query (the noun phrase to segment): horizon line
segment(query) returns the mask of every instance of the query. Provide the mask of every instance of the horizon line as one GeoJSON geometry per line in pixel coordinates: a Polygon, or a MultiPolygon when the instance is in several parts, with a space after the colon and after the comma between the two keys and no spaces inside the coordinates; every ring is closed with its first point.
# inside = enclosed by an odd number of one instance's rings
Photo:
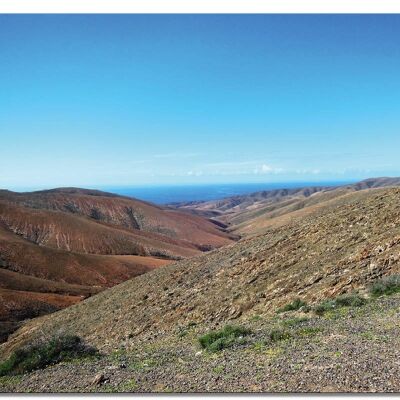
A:
{"type": "Polygon", "coordinates": [[[194,187],[209,186],[232,185],[238,186],[243,185],[250,185],[261,186],[263,185],[276,186],[288,184],[292,185],[295,184],[307,184],[307,186],[339,186],[344,184],[348,184],[360,182],[367,180],[374,179],[397,178],[397,176],[370,176],[372,177],[364,178],[336,179],[306,180],[289,180],[269,182],[260,182],[254,181],[242,182],[231,182],[227,181],[223,182],[197,182],[157,183],[119,184],[93,184],[71,185],[54,185],[48,184],[27,186],[23,185],[4,187],[0,186],[0,190],[6,190],[18,192],[29,192],[71,188],[78,189],[96,190],[117,189],[151,188],[170,187],[194,187]]]}

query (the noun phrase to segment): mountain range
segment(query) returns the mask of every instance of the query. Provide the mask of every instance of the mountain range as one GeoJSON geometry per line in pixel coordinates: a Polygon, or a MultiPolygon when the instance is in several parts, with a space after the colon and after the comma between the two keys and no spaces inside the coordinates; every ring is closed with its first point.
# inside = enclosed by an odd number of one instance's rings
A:
{"type": "MultiPolygon", "coordinates": [[[[26,247],[33,246],[70,255],[122,261],[127,256],[131,263],[125,269],[133,272],[139,263],[134,257],[148,260],[151,270],[106,290],[101,290],[111,284],[121,264],[108,276],[104,285],[72,281],[64,282],[66,275],[57,280],[7,267],[10,258],[3,262],[2,273],[19,273],[31,287],[40,287],[42,280],[51,281],[54,294],[63,285],[68,285],[69,296],[90,295],[99,287],[100,292],[64,309],[26,322],[0,348],[3,359],[27,343],[65,331],[78,336],[101,352],[102,358],[73,366],[61,364],[25,375],[19,383],[11,385],[12,390],[36,389],[42,391],[190,391],[395,391],[400,389],[398,355],[400,331],[400,296],[376,299],[370,295],[370,287],[385,277],[400,274],[400,197],[399,178],[377,178],[339,187],[320,187],[261,192],[217,201],[177,204],[164,208],[117,196],[78,189],[66,189],[23,195],[4,192],[1,201],[5,203],[1,219],[5,237],[14,237],[11,247],[20,240],[26,247]],[[141,254],[115,255],[101,240],[82,246],[72,228],[58,242],[55,234],[64,232],[53,216],[49,225],[58,226],[51,234],[40,228],[41,212],[73,216],[79,224],[89,222],[102,228],[118,227],[120,233],[142,231],[160,240],[165,236],[169,247],[157,254],[138,241],[143,248],[141,254]],[[210,337],[228,325],[242,328],[239,338],[230,337],[232,347],[220,352],[209,352],[199,347],[199,338],[210,337]],[[32,214],[29,224],[20,222],[13,207],[24,210],[22,221],[32,214]],[[72,249],[91,249],[94,253],[74,253],[72,249]],[[175,246],[195,254],[180,253],[171,245],[175,246]],[[99,248],[109,252],[107,256],[96,253],[99,248]],[[168,264],[159,269],[154,260],[168,264]],[[329,312],[317,312],[330,304],[329,312]]],[[[91,264],[92,271],[101,267],[91,264]]],[[[0,254],[11,254],[8,248],[0,254]]],[[[56,270],[69,271],[61,266],[56,270]]]]}

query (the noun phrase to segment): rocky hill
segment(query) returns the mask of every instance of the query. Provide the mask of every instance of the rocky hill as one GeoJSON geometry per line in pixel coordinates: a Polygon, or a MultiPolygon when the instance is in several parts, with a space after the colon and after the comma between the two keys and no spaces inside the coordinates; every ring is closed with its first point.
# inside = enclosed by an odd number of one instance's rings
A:
{"type": "MultiPolygon", "coordinates": [[[[200,250],[204,247],[213,248],[226,244],[230,241],[229,236],[211,222],[201,217],[191,216],[181,212],[164,208],[138,200],[109,193],[90,190],[71,188],[62,188],[45,191],[26,193],[17,193],[6,191],[0,191],[0,201],[5,201],[9,206],[2,219],[9,229],[25,236],[29,239],[46,245],[52,241],[57,248],[79,246],[70,241],[90,241],[87,237],[76,238],[77,230],[93,230],[96,236],[116,236],[110,230],[100,231],[104,226],[119,228],[121,232],[140,233],[136,240],[140,246],[140,237],[150,238],[150,241],[142,246],[150,248],[151,240],[157,242],[154,247],[160,246],[160,242],[200,250]],[[18,215],[18,209],[10,210],[11,205],[18,205],[21,215],[18,215]],[[81,219],[75,220],[71,217],[86,217],[86,223],[81,219]]],[[[93,252],[103,253],[108,249],[102,249],[100,243],[98,251],[93,245],[93,252]]],[[[165,249],[165,256],[174,255],[174,250],[165,249]]],[[[175,252],[180,256],[179,251],[175,248],[175,252]]],[[[85,250],[81,244],[79,250],[85,250]]],[[[131,247],[128,254],[132,254],[131,247]]]]}
{"type": "Polygon", "coordinates": [[[381,177],[383,178],[371,178],[352,184],[337,186],[324,186],[304,187],[263,191],[211,201],[186,202],[172,204],[174,208],[198,215],[206,216],[222,224],[231,232],[241,236],[261,233],[270,226],[276,224],[275,217],[286,215],[286,218],[290,218],[290,214],[312,206],[317,207],[327,201],[351,192],[374,188],[400,186],[400,178],[381,177]]]}
{"type": "MultiPolygon", "coordinates": [[[[116,376],[112,387],[122,389],[117,380],[134,376],[143,390],[157,390],[156,381],[163,385],[158,391],[171,385],[173,389],[190,390],[222,389],[209,374],[210,368],[221,368],[218,376],[227,371],[221,382],[237,390],[283,389],[297,390],[362,390],[362,364],[381,367],[379,356],[386,354],[389,370],[376,380],[376,388],[400,389],[400,383],[391,369],[399,370],[395,354],[389,352],[398,342],[398,300],[373,303],[351,314],[334,314],[338,322],[332,323],[324,317],[294,316],[309,319],[298,339],[288,344],[289,348],[279,349],[258,342],[269,327],[285,323],[274,317],[277,310],[298,298],[313,307],[323,300],[359,290],[362,294],[377,278],[400,273],[400,188],[390,188],[347,192],[293,218],[282,220],[258,236],[245,238],[238,242],[194,258],[178,262],[137,277],[59,312],[33,320],[18,331],[1,348],[4,357],[20,346],[40,336],[65,330],[79,336],[108,356],[103,360],[85,364],[82,377],[90,371],[107,371],[112,355],[122,351],[127,360],[141,362],[142,367],[125,372],[107,372],[116,376]],[[250,326],[253,333],[250,343],[261,351],[260,356],[250,352],[254,347],[238,346],[247,361],[243,380],[232,368],[239,368],[239,359],[228,351],[214,358],[199,350],[196,337],[227,323],[250,326]],[[327,371],[317,354],[322,342],[331,357],[334,352],[346,353],[345,370],[336,372],[337,364],[331,362],[327,371]],[[370,353],[363,353],[368,347],[367,335],[387,337],[386,341],[374,341],[370,353]],[[264,382],[257,374],[266,373],[267,360],[275,380],[264,382]],[[363,333],[368,325],[372,329],[358,345],[354,332],[363,333]],[[172,364],[170,371],[156,362],[166,359],[172,364]],[[276,380],[285,370],[293,379],[276,380]],[[319,376],[306,383],[298,376],[319,376]],[[311,342],[307,335],[316,335],[319,342],[311,342]],[[192,367],[198,356],[200,368],[192,367]],[[288,353],[293,357],[288,371],[288,353]],[[305,373],[296,375],[296,365],[305,373]],[[316,334],[324,330],[326,337],[316,334]],[[148,362],[146,357],[158,358],[148,362]],[[353,375],[355,380],[347,381],[353,375]],[[387,324],[378,328],[379,323],[387,324]]],[[[21,382],[42,382],[45,388],[60,387],[56,382],[68,368],[58,367],[52,372],[34,373],[23,378],[21,382]],[[54,383],[45,384],[47,379],[54,383]]],[[[85,378],[76,388],[89,391],[91,386],[85,378]]],[[[374,390],[373,381],[368,381],[368,390],[374,390]]]]}
{"type": "Polygon", "coordinates": [[[233,239],[222,228],[204,218],[190,215],[174,210],[165,209],[145,202],[102,192],[80,189],[69,188],[27,193],[0,191],[0,294],[2,302],[0,309],[0,340],[4,340],[10,332],[20,325],[22,320],[55,311],[79,301],[101,290],[176,260],[197,255],[204,251],[230,243],[233,239]]]}

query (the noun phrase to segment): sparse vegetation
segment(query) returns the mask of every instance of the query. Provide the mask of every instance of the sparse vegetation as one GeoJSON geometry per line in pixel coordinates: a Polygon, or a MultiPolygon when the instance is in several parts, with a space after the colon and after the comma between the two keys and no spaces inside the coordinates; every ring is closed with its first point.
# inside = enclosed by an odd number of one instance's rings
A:
{"type": "Polygon", "coordinates": [[[277,310],[277,313],[287,312],[288,311],[294,311],[298,310],[303,307],[306,307],[307,309],[307,303],[299,298],[295,298],[291,303],[289,303],[282,307],[277,310]]]}
{"type": "Polygon", "coordinates": [[[375,282],[370,288],[370,292],[372,296],[377,297],[384,295],[389,295],[400,292],[400,275],[396,274],[396,275],[387,276],[375,282]]]}
{"type": "MultiPolygon", "coordinates": [[[[105,355],[99,360],[81,362],[81,358],[29,374],[21,374],[21,383],[12,386],[7,379],[20,376],[7,376],[0,390],[31,390],[121,391],[133,389],[138,392],[161,392],[165,390],[196,392],[245,391],[263,392],[292,391],[397,391],[400,386],[397,361],[395,351],[400,333],[400,295],[375,297],[361,289],[370,274],[387,274],[394,265],[383,270],[384,261],[400,249],[400,241],[387,253],[375,257],[375,232],[380,242],[386,241],[383,231],[378,231],[383,221],[370,222],[382,214],[371,209],[371,217],[358,225],[357,220],[367,214],[357,201],[341,218],[336,217],[343,207],[329,214],[329,219],[314,220],[308,217],[307,224],[293,223],[293,229],[281,228],[257,239],[242,240],[233,246],[205,255],[199,261],[194,258],[150,273],[85,302],[78,306],[29,323],[4,346],[6,350],[39,329],[51,332],[64,325],[84,338],[90,338],[104,350],[105,355]],[[352,286],[361,290],[357,293],[335,297],[352,286]],[[372,233],[366,242],[359,238],[366,232],[372,233]],[[321,318],[314,313],[314,308],[322,307],[321,318]],[[313,312],[304,313],[306,300],[313,312]],[[102,375],[104,379],[98,385],[95,378],[102,375]],[[365,265],[370,262],[377,266],[369,269],[365,265]],[[342,229],[352,222],[354,229],[342,229]],[[240,325],[227,330],[226,324],[240,325]],[[289,311],[277,314],[278,307],[289,311]],[[242,331],[243,327],[251,329],[251,334],[242,331]]],[[[387,241],[397,234],[388,228],[387,241]]],[[[393,210],[400,225],[400,214],[395,206],[393,210]]],[[[400,188],[396,197],[400,200],[400,188]]]]}
{"type": "Polygon", "coordinates": [[[318,327],[306,327],[296,331],[296,336],[313,336],[321,332],[322,332],[322,328],[318,327]]]}
{"type": "Polygon", "coordinates": [[[0,385],[12,385],[19,384],[21,381],[21,376],[18,376],[14,375],[12,376],[4,376],[0,377],[0,385]]]}
{"type": "Polygon", "coordinates": [[[322,315],[326,312],[330,311],[336,308],[336,304],[334,300],[327,300],[325,301],[324,301],[314,307],[314,312],[318,315],[322,315]]]}
{"type": "Polygon", "coordinates": [[[140,360],[134,362],[129,365],[129,369],[135,371],[142,371],[149,370],[157,365],[157,361],[153,359],[149,358],[148,359],[140,360]]]}
{"type": "Polygon", "coordinates": [[[286,340],[290,338],[291,337],[290,333],[285,330],[281,329],[274,329],[269,333],[269,337],[272,342],[278,342],[276,341],[286,340]]]}
{"type": "Polygon", "coordinates": [[[182,338],[188,335],[191,330],[197,325],[195,322],[191,321],[185,326],[182,326],[178,327],[177,333],[177,337],[182,338]]]}
{"type": "Polygon", "coordinates": [[[313,336],[323,331],[320,327],[305,327],[298,329],[289,331],[283,328],[279,328],[272,330],[269,334],[269,338],[271,342],[277,342],[290,339],[305,337],[309,336],[313,336]]]}
{"type": "Polygon", "coordinates": [[[202,347],[203,348],[211,352],[221,351],[225,348],[231,347],[236,343],[240,342],[243,337],[251,333],[249,329],[239,326],[226,325],[223,329],[217,331],[213,331],[208,333],[204,335],[199,338],[199,342],[202,347]]]}
{"type": "Polygon", "coordinates": [[[12,375],[16,375],[44,368],[50,365],[65,361],[97,354],[97,350],[84,344],[79,336],[69,335],[58,335],[48,340],[44,339],[16,350],[8,359],[0,364],[0,376],[12,375]]]}
{"type": "Polygon", "coordinates": [[[352,293],[354,294],[348,294],[340,296],[338,296],[335,300],[336,304],[340,307],[359,307],[365,304],[367,300],[363,297],[356,293],[352,293]]]}
{"type": "Polygon", "coordinates": [[[120,347],[119,349],[114,350],[111,356],[114,361],[116,362],[120,362],[125,361],[125,360],[127,356],[127,352],[125,348],[124,347],[120,347]]]}
{"type": "Polygon", "coordinates": [[[126,381],[120,386],[121,391],[128,392],[132,392],[136,390],[137,388],[137,383],[135,379],[130,379],[126,381]]]}
{"type": "Polygon", "coordinates": [[[367,301],[365,298],[356,293],[348,294],[339,296],[334,299],[324,301],[316,306],[315,305],[314,312],[318,315],[323,315],[324,313],[344,307],[359,307],[365,304],[367,301]]]}
{"type": "Polygon", "coordinates": [[[220,365],[215,367],[214,366],[213,371],[214,373],[219,374],[223,373],[225,369],[225,366],[224,365],[220,365]]]}
{"type": "Polygon", "coordinates": [[[183,337],[187,336],[188,332],[189,331],[185,328],[180,327],[182,328],[178,329],[178,331],[177,335],[179,338],[183,338],[183,337]]]}
{"type": "Polygon", "coordinates": [[[265,349],[266,345],[265,341],[258,341],[254,343],[253,344],[251,348],[256,351],[261,351],[265,349]]]}
{"type": "Polygon", "coordinates": [[[309,320],[307,317],[297,317],[289,319],[283,321],[283,325],[287,326],[288,327],[293,327],[298,325],[309,320]]]}

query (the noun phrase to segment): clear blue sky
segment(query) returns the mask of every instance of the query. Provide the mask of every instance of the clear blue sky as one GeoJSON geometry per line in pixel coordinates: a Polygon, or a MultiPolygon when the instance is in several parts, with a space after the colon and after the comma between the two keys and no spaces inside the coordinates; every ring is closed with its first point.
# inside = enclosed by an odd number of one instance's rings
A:
{"type": "Polygon", "coordinates": [[[400,16],[360,16],[244,15],[240,16],[180,15],[46,15],[0,15],[0,188],[67,186],[133,185],[169,183],[251,182],[317,181],[355,179],[373,176],[400,175],[400,16]]]}

